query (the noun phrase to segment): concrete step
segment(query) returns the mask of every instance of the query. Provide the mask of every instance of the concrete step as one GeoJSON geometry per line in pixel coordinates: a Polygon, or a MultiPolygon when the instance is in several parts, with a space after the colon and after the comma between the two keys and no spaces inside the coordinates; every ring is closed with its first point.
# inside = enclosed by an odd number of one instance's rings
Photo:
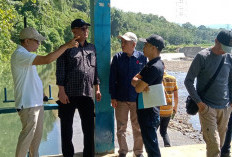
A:
{"type": "MultiPolygon", "coordinates": [[[[160,148],[162,157],[206,157],[206,149],[205,144],[195,144],[193,145],[186,145],[180,146],[164,147],[160,148]]],[[[118,150],[116,147],[115,152],[115,153],[104,154],[100,155],[96,155],[96,157],[117,157],[118,155],[118,150]]],[[[127,157],[134,157],[134,155],[132,151],[130,151],[127,155],[127,157]]],[[[52,155],[50,156],[42,156],[45,157],[62,157],[62,155],[52,155]]],[[[78,153],[73,157],[82,157],[82,153],[78,153]]],[[[146,151],[144,149],[144,154],[143,152],[144,157],[147,157],[146,151]]]]}

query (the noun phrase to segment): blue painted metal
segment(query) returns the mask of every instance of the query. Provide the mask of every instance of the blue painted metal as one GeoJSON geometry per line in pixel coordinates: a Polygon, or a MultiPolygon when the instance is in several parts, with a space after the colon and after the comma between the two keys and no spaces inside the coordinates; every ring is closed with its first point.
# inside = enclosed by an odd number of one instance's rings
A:
{"type": "Polygon", "coordinates": [[[7,90],[8,89],[4,88],[4,99],[3,103],[14,102],[14,100],[8,100],[7,97],[7,90]]]}
{"type": "MultiPolygon", "coordinates": [[[[17,112],[15,108],[16,107],[9,107],[7,108],[0,108],[0,114],[14,113],[17,112]]],[[[58,104],[44,104],[44,110],[51,110],[58,109],[58,104]]]]}
{"type": "Polygon", "coordinates": [[[52,94],[51,85],[49,85],[49,96],[48,100],[53,100],[54,98],[53,99],[52,94]]]}
{"type": "MultiPolygon", "coordinates": [[[[13,107],[10,107],[6,108],[0,108],[0,114],[11,113],[15,113],[16,111],[17,110],[13,107]]],[[[58,109],[58,104],[44,104],[44,108],[45,110],[49,110],[58,109]]],[[[4,88],[4,99],[3,103],[16,102],[13,100],[7,100],[7,90],[8,89],[4,88]]],[[[47,99],[52,100],[53,100],[51,87],[49,84],[49,98],[47,99]]]]}
{"type": "MultiPolygon", "coordinates": [[[[8,100],[7,97],[7,90],[8,89],[4,88],[4,99],[3,103],[16,102],[13,100],[8,100]]],[[[51,85],[49,85],[49,96],[48,100],[53,100],[54,98],[53,99],[52,94],[51,85]]]]}
{"type": "Polygon", "coordinates": [[[100,89],[101,87],[102,98],[101,102],[97,103],[96,101],[95,113],[96,111],[95,132],[95,143],[96,153],[101,153],[110,152],[114,151],[114,111],[110,104],[110,99],[109,90],[109,83],[110,57],[111,57],[110,50],[111,25],[110,20],[110,0],[94,0],[94,41],[97,51],[97,60],[99,77],[101,82],[100,89]]]}

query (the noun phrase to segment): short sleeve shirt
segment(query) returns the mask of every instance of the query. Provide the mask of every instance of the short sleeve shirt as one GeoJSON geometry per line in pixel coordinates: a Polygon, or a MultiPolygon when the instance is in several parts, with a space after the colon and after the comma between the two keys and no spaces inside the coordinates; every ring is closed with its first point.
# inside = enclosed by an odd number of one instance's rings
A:
{"type": "Polygon", "coordinates": [[[163,62],[162,62],[160,57],[158,57],[148,62],[146,66],[144,67],[140,73],[140,74],[142,77],[142,81],[147,82],[145,83],[149,84],[149,86],[157,84],[161,84],[162,82],[164,71],[164,67],[163,62]]]}
{"type": "MultiPolygon", "coordinates": [[[[164,67],[163,62],[162,62],[160,57],[157,57],[149,61],[145,67],[144,67],[140,73],[140,74],[142,77],[142,79],[141,80],[145,82],[150,86],[152,85],[161,84],[162,82],[164,71],[164,67]]],[[[159,109],[158,107],[154,107],[154,111],[157,113],[159,113],[159,109]]]]}
{"type": "Polygon", "coordinates": [[[43,87],[42,82],[38,75],[37,71],[36,66],[32,64],[36,56],[36,54],[31,53],[28,51],[23,47],[19,45],[18,46],[14,53],[12,54],[11,59],[11,68],[14,84],[14,88],[15,104],[16,108],[20,109],[23,108],[28,108],[32,107],[41,106],[43,105],[43,87]]]}

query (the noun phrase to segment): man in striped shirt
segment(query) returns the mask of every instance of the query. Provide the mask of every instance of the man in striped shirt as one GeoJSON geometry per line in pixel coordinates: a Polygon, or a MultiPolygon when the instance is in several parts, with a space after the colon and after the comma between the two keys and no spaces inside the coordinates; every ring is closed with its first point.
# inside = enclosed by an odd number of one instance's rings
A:
{"type": "Polygon", "coordinates": [[[178,89],[176,79],[175,77],[168,74],[166,73],[168,72],[164,72],[163,79],[163,84],[165,89],[165,93],[167,105],[165,106],[160,106],[160,133],[163,139],[164,145],[165,147],[169,147],[171,146],[169,137],[167,133],[167,128],[172,115],[173,113],[174,115],[177,111],[178,99],[178,89]],[[172,105],[172,98],[174,94],[174,108],[172,105]]]}

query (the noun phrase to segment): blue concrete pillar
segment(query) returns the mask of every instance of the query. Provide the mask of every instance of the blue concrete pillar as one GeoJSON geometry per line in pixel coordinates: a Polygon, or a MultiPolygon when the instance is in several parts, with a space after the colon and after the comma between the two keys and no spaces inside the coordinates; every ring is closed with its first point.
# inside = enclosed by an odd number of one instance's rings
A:
{"type": "Polygon", "coordinates": [[[97,50],[97,56],[98,72],[101,83],[100,88],[101,88],[102,98],[101,102],[96,103],[95,110],[96,114],[95,129],[95,143],[96,153],[114,152],[114,111],[110,104],[109,86],[109,82],[110,58],[111,57],[110,50],[111,25],[110,20],[110,0],[90,0],[91,4],[91,8],[93,13],[92,17],[92,27],[94,24],[94,37],[93,35],[95,45],[97,50]]]}

